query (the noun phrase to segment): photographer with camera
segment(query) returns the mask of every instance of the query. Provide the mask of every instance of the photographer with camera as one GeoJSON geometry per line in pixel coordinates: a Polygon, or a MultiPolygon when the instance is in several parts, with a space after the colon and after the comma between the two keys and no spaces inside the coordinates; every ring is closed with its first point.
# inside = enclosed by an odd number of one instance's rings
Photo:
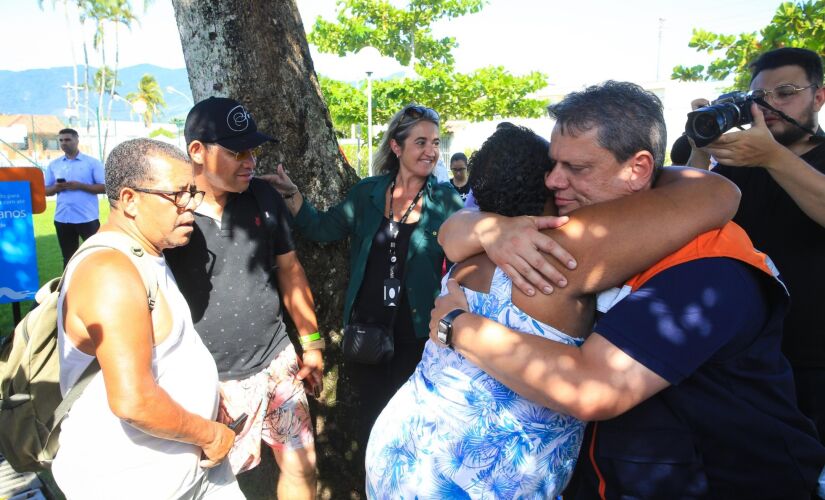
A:
{"type": "Polygon", "coordinates": [[[713,106],[697,108],[705,103],[700,100],[692,101],[694,111],[689,115],[687,133],[695,142],[689,165],[705,169],[712,163],[713,170],[735,182],[742,192],[741,204],[734,221],[744,228],[758,249],[768,254],[776,265],[791,295],[792,303],[784,322],[783,349],[793,368],[799,408],[816,423],[821,441],[825,436],[825,311],[820,302],[825,293],[825,142],[825,135],[818,123],[818,113],[825,102],[822,58],[813,51],[797,48],[780,48],[762,54],[751,66],[750,92],[726,94],[727,104],[716,101],[713,106]],[[721,135],[726,129],[753,121],[749,129],[721,135]]]}

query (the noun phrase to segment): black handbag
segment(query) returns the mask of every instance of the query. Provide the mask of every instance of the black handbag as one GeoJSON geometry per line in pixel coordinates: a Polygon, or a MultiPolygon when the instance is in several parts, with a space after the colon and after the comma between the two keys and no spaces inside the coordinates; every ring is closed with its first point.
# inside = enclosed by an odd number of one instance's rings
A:
{"type": "Polygon", "coordinates": [[[392,328],[385,325],[357,324],[349,324],[344,329],[342,345],[343,356],[346,361],[367,364],[378,364],[390,361],[394,354],[394,340],[392,328]]]}
{"type": "MultiPolygon", "coordinates": [[[[377,364],[389,362],[394,354],[394,326],[400,302],[393,310],[389,326],[382,324],[350,323],[344,327],[342,345],[342,353],[345,361],[367,364],[377,364]]],[[[355,315],[354,307],[350,315],[350,321],[355,315]]]]}

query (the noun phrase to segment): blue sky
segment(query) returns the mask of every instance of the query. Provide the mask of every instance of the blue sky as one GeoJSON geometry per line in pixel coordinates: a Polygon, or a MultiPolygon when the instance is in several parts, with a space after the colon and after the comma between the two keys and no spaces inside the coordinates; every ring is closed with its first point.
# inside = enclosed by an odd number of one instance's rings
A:
{"type": "MultiPolygon", "coordinates": [[[[610,78],[643,82],[655,81],[657,74],[666,79],[674,65],[707,63],[710,58],[687,47],[693,27],[717,32],[738,33],[757,30],[768,23],[780,2],[761,0],[579,0],[571,1],[543,0],[491,0],[480,13],[437,24],[434,29],[436,36],[455,36],[460,46],[455,52],[458,70],[467,71],[490,64],[504,66],[516,75],[536,69],[547,74],[551,83],[565,86],[590,84],[610,78]]],[[[43,10],[35,0],[0,0],[0,27],[4,40],[0,57],[0,70],[20,70],[72,64],[70,37],[61,1],[43,0],[43,10]]],[[[120,65],[124,67],[142,63],[149,63],[170,68],[184,67],[184,61],[170,0],[154,0],[131,31],[122,30],[120,38],[120,65]]],[[[361,78],[364,72],[353,61],[328,55],[319,55],[313,51],[316,71],[334,78],[353,80],[361,78]]],[[[310,28],[316,16],[334,18],[335,0],[297,0],[306,27],[310,28]]],[[[393,73],[400,68],[392,61],[385,61],[375,76],[393,73]]],[[[74,38],[78,39],[79,24],[73,22],[74,38]]],[[[81,62],[80,42],[76,44],[76,58],[81,62]]],[[[93,58],[92,65],[100,63],[93,58]]]]}

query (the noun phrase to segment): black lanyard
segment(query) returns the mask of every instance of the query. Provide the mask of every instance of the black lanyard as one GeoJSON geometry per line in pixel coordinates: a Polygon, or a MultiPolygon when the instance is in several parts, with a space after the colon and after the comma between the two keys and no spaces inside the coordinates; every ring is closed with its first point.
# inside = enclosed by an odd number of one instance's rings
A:
{"type": "MultiPolygon", "coordinates": [[[[393,203],[393,195],[396,184],[396,179],[393,179],[390,188],[389,224],[390,243],[389,256],[390,265],[389,267],[390,279],[394,279],[397,264],[396,245],[396,238],[400,229],[394,220],[393,203]]],[[[426,185],[426,180],[425,183],[414,198],[404,214],[398,222],[398,224],[404,224],[412,211],[422,196],[426,185]]]]}

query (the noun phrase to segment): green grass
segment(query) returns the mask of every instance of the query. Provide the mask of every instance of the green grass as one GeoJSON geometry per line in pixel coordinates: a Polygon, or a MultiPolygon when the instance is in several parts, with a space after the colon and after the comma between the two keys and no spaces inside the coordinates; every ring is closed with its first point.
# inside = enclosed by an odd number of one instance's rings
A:
{"type": "MultiPolygon", "coordinates": [[[[62,271],[62,258],[53,223],[55,204],[54,200],[47,200],[47,206],[45,212],[33,215],[34,230],[35,236],[39,279],[41,285],[50,279],[60,275],[62,271]]],[[[14,325],[13,321],[12,304],[0,304],[0,336],[12,332],[14,325]]],[[[107,220],[109,211],[108,201],[104,198],[100,198],[100,217],[101,223],[107,220]]],[[[30,309],[33,303],[32,301],[25,301],[20,303],[21,309],[21,315],[25,315],[30,309]]]]}

